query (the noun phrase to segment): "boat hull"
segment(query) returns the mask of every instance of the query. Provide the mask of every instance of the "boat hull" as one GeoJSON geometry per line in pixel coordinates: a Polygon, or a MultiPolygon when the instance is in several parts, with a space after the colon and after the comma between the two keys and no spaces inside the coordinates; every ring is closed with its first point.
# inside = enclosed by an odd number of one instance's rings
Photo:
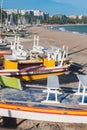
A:
{"type": "Polygon", "coordinates": [[[13,77],[19,78],[19,79],[27,81],[32,80],[37,80],[44,79],[48,77],[48,75],[55,75],[53,76],[57,75],[61,75],[64,74],[65,71],[67,71],[69,66],[57,68],[56,67],[52,68],[49,68],[37,66],[33,67],[35,66],[31,67],[30,67],[20,70],[14,70],[14,71],[9,69],[5,70],[0,70],[0,75],[8,76],[13,77]]]}
{"type": "Polygon", "coordinates": [[[9,55],[11,55],[11,51],[9,50],[0,50],[0,56],[9,55]]]}
{"type": "Polygon", "coordinates": [[[27,119],[36,120],[45,121],[58,122],[73,123],[87,123],[87,110],[74,110],[72,109],[73,110],[67,109],[68,110],[62,109],[57,109],[45,108],[35,107],[27,106],[29,107],[18,105],[7,104],[3,103],[5,104],[0,103],[0,115],[2,116],[16,118],[27,119]]]}
{"type": "Polygon", "coordinates": [[[52,75],[56,76],[57,75],[61,75],[65,73],[63,72],[50,73],[38,74],[30,74],[26,73],[22,74],[24,73],[18,73],[20,74],[16,73],[14,75],[14,71],[13,74],[8,73],[2,74],[0,72],[0,75],[8,76],[17,78],[23,81],[27,81],[38,80],[47,78],[47,77],[52,75]]]}
{"type": "Polygon", "coordinates": [[[61,90],[62,94],[59,94],[57,97],[58,102],[55,102],[55,98],[54,94],[50,94],[49,101],[50,102],[44,102],[47,96],[47,94],[45,91],[47,90],[47,86],[43,86],[35,85],[36,86],[30,85],[32,86],[27,86],[29,87],[25,89],[20,91],[16,89],[8,88],[7,87],[1,88],[0,92],[1,96],[0,101],[0,116],[8,117],[25,119],[36,120],[44,121],[57,122],[75,123],[87,123],[87,103],[82,105],[81,102],[81,95],[75,95],[76,91],[77,93],[78,88],[71,88],[69,91],[69,88],[65,87],[61,88],[61,90]]]}

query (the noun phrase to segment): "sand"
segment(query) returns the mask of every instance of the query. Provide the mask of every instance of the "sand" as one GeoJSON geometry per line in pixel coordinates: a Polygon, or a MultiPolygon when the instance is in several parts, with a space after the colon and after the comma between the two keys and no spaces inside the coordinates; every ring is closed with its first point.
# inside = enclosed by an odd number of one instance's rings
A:
{"type": "MultiPolygon", "coordinates": [[[[50,48],[51,45],[55,45],[59,47],[62,47],[63,45],[69,48],[69,56],[72,60],[72,69],[66,73],[62,76],[60,76],[60,84],[64,86],[73,87],[78,85],[78,81],[76,75],[77,74],[87,74],[87,35],[77,34],[70,33],[66,32],[55,32],[46,28],[46,26],[41,26],[43,27],[31,27],[28,29],[31,35],[29,37],[25,38],[20,38],[20,40],[22,43],[24,47],[24,49],[27,49],[32,48],[33,44],[33,39],[34,35],[38,35],[40,39],[40,45],[45,47],[50,48]]],[[[85,124],[77,124],[59,123],[53,123],[40,121],[24,120],[20,119],[16,119],[17,124],[17,128],[15,129],[24,130],[56,130],[85,130],[87,129],[87,125],[85,124]]]]}

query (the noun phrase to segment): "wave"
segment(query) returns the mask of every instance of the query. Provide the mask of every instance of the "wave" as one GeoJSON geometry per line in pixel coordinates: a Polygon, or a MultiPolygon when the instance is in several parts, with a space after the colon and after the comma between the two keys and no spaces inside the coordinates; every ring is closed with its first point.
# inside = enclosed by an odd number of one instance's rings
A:
{"type": "Polygon", "coordinates": [[[54,31],[68,32],[70,32],[74,34],[86,34],[87,36],[87,25],[67,25],[63,26],[51,26],[47,28],[50,29],[54,31]]]}
{"type": "Polygon", "coordinates": [[[63,27],[59,28],[59,31],[61,31],[65,32],[66,31],[65,28],[61,28],[63,27]]]}
{"type": "Polygon", "coordinates": [[[81,34],[79,32],[71,31],[73,34],[81,34]]]}

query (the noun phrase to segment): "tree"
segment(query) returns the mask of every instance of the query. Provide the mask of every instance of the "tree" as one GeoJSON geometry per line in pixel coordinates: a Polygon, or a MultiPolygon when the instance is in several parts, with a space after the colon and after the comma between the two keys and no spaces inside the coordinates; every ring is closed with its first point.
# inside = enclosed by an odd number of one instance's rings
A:
{"type": "Polygon", "coordinates": [[[3,12],[3,8],[2,11],[0,6],[0,21],[3,23],[4,23],[6,18],[7,18],[7,14],[4,10],[3,12]],[[3,21],[1,21],[1,20],[2,20],[3,21]]]}

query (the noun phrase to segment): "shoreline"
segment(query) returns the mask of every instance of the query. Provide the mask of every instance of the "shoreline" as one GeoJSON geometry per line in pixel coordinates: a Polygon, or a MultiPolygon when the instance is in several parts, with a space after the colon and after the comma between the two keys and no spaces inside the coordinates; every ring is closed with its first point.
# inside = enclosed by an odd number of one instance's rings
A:
{"type": "Polygon", "coordinates": [[[47,25],[46,28],[52,31],[61,32],[67,32],[75,34],[87,35],[87,32],[82,32],[70,30],[68,30],[65,28],[63,27],[73,27],[78,26],[76,27],[81,26],[87,26],[87,24],[60,24],[62,25],[58,24],[53,24],[55,25],[47,25]],[[56,29],[54,29],[54,27],[59,27],[56,29]]]}
{"type": "Polygon", "coordinates": [[[87,24],[45,24],[40,26],[46,27],[53,26],[53,27],[56,26],[60,26],[58,27],[63,26],[83,26],[87,25],[87,24]]]}
{"type": "MultiPolygon", "coordinates": [[[[42,39],[52,41],[50,40],[54,41],[54,43],[50,43],[49,46],[45,44],[44,45],[44,46],[48,46],[48,47],[53,44],[55,44],[57,46],[61,46],[65,44],[67,46],[69,46],[69,49],[73,48],[74,46],[78,46],[78,48],[82,48],[85,47],[86,49],[86,45],[87,35],[81,34],[75,34],[68,32],[62,32],[60,31],[56,32],[52,30],[50,30],[46,28],[45,29],[42,25],[42,27],[32,27],[28,29],[32,32],[32,35],[31,37],[34,38],[32,36],[37,35],[39,36],[41,40],[39,41],[43,42],[41,41],[42,39]]],[[[41,45],[44,43],[40,43],[41,45]]]]}

